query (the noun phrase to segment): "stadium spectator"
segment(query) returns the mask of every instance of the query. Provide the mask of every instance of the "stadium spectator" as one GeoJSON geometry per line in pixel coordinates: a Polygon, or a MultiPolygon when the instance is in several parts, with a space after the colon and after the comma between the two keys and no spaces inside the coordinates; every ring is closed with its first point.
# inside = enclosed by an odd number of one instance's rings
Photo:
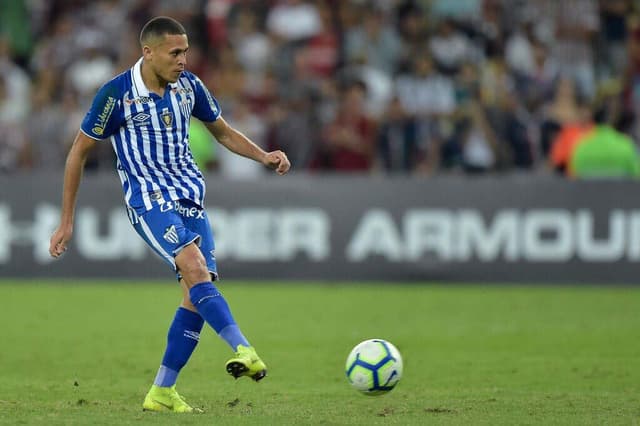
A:
{"type": "Polygon", "coordinates": [[[378,161],[385,172],[389,174],[403,174],[407,175],[412,173],[419,168],[419,164],[424,161],[425,155],[419,144],[416,122],[413,118],[407,115],[401,105],[399,100],[396,96],[390,103],[388,108],[384,115],[378,134],[378,161]]]}
{"type": "Polygon", "coordinates": [[[21,167],[24,167],[27,154],[27,142],[22,123],[18,121],[18,117],[12,112],[13,104],[5,79],[0,76],[0,161],[0,173],[7,173],[17,170],[21,167]]]}
{"type": "Polygon", "coordinates": [[[317,4],[319,14],[321,21],[321,30],[316,34],[310,37],[305,44],[305,48],[307,52],[307,62],[309,71],[313,76],[323,79],[332,78],[335,73],[340,61],[340,32],[337,14],[327,1],[322,1],[317,4]]]}
{"type": "MultiPolygon", "coordinates": [[[[497,170],[524,169],[532,168],[534,160],[533,143],[530,136],[531,130],[535,125],[533,118],[525,106],[524,100],[518,95],[514,76],[510,73],[500,43],[492,43],[488,45],[487,60],[481,65],[480,74],[480,102],[485,115],[497,139],[497,144],[494,148],[496,166],[497,170]]],[[[487,137],[487,142],[493,139],[487,137]]]]}
{"type": "MultiPolygon", "coordinates": [[[[450,128],[451,120],[456,108],[456,95],[452,80],[448,77],[440,74],[435,68],[432,59],[425,51],[414,59],[411,72],[402,74],[396,79],[395,86],[396,93],[404,111],[416,121],[418,134],[419,142],[430,154],[440,152],[435,147],[441,145],[443,140],[450,135],[446,134],[450,128]]],[[[429,162],[432,166],[428,173],[434,172],[439,160],[438,158],[431,158],[429,162]]]]}
{"type": "Polygon", "coordinates": [[[580,92],[588,99],[592,99],[596,91],[595,56],[593,44],[600,27],[600,18],[597,0],[536,0],[528,3],[531,14],[530,18],[535,20],[538,36],[552,48],[552,54],[562,73],[575,81],[580,92]]]}
{"type": "Polygon", "coordinates": [[[228,24],[231,11],[234,5],[240,1],[237,0],[207,0],[204,9],[208,43],[212,48],[216,49],[231,41],[228,33],[230,27],[228,24]]]}
{"type": "Polygon", "coordinates": [[[454,24],[451,20],[443,20],[438,25],[438,32],[430,38],[429,43],[430,52],[440,71],[449,75],[457,73],[461,64],[469,58],[471,51],[471,47],[468,39],[464,34],[457,30],[454,24]]]}
{"type": "MultiPolygon", "coordinates": [[[[559,77],[559,69],[553,58],[548,55],[548,48],[541,42],[534,38],[531,45],[532,61],[531,68],[523,66],[513,73],[517,91],[522,99],[528,110],[534,115],[538,115],[543,106],[553,94],[554,87],[559,77]]],[[[513,58],[514,63],[522,60],[513,58]]],[[[513,62],[510,67],[514,66],[513,62]]]]}
{"type": "MultiPolygon", "coordinates": [[[[300,145],[297,171],[317,170],[318,162],[310,160],[320,133],[304,143],[294,142],[284,129],[295,129],[299,137],[334,120],[339,97],[336,89],[355,79],[366,83],[365,115],[382,125],[389,121],[384,114],[397,102],[415,118],[420,149],[429,162],[417,161],[420,170],[440,155],[435,147],[444,143],[443,165],[448,163],[463,129],[458,114],[479,89],[480,105],[497,139],[495,165],[488,169],[505,171],[515,167],[535,170],[548,164],[552,142],[573,114],[595,103],[602,87],[622,81],[625,95],[622,100],[632,139],[640,140],[640,3],[633,0],[391,0],[269,0],[99,0],[95,1],[0,2],[0,38],[6,38],[13,51],[0,46],[1,63],[12,63],[12,74],[22,74],[36,93],[33,101],[50,103],[34,105],[34,113],[48,124],[68,101],[62,102],[60,88],[72,87],[77,108],[83,108],[96,89],[96,83],[127,69],[138,56],[129,28],[138,28],[152,16],[164,14],[184,19],[190,28],[190,66],[216,94],[224,109],[231,112],[237,102],[248,102],[249,110],[267,124],[268,145],[293,147],[300,145]],[[425,56],[432,70],[428,78],[419,77],[415,65],[425,56]],[[313,90],[293,88],[302,82],[313,90]],[[566,79],[574,86],[567,90],[566,79]],[[303,103],[299,96],[310,96],[303,103]]],[[[38,158],[65,156],[64,143],[45,147],[30,143],[32,162],[18,162],[20,168],[45,166],[38,158]],[[53,156],[52,146],[60,146],[61,152],[53,156]]],[[[17,132],[29,136],[38,132],[22,121],[17,132]]],[[[113,159],[99,154],[94,165],[110,164],[113,159]]],[[[12,113],[29,110],[30,95],[12,113]]],[[[12,94],[15,78],[8,82],[12,94]]],[[[381,125],[374,133],[386,131],[381,125]]],[[[375,139],[387,138],[376,133],[375,139]]]]}
{"type": "Polygon", "coordinates": [[[600,0],[599,4],[602,30],[599,32],[598,49],[600,53],[598,63],[600,78],[609,78],[621,75],[623,73],[627,63],[627,54],[626,47],[629,30],[627,24],[627,20],[631,13],[633,8],[631,0],[600,0]]]}
{"type": "Polygon", "coordinates": [[[15,61],[23,66],[27,64],[33,47],[33,29],[29,17],[30,12],[25,1],[2,1],[0,4],[0,38],[11,37],[10,40],[6,40],[8,43],[8,48],[13,52],[15,61]]]}
{"type": "MultiPolygon", "coordinates": [[[[573,79],[563,76],[557,81],[553,97],[541,107],[541,144],[543,155],[548,155],[555,140],[558,134],[565,126],[584,123],[586,116],[590,116],[590,112],[577,91],[576,85],[573,79]]],[[[563,165],[569,157],[564,157],[563,165]]]]}
{"type": "MultiPolygon", "coordinates": [[[[268,36],[259,28],[258,16],[255,11],[247,7],[239,7],[236,19],[236,24],[230,32],[231,36],[229,40],[233,48],[239,64],[247,71],[249,78],[254,78],[259,79],[264,75],[273,49],[272,43],[268,36]]],[[[218,48],[222,47],[222,42],[216,42],[218,48]]]]}
{"type": "Polygon", "coordinates": [[[450,19],[459,22],[472,21],[478,18],[482,13],[483,4],[487,1],[479,0],[465,0],[461,1],[441,0],[432,0],[430,8],[432,19],[439,21],[450,19]]]}
{"type": "Polygon", "coordinates": [[[5,38],[0,38],[0,172],[11,172],[28,166],[28,146],[26,132],[30,109],[31,84],[28,76],[12,59],[9,40],[5,38]]]}
{"type": "Polygon", "coordinates": [[[442,154],[444,167],[449,168],[460,166],[466,173],[475,174],[490,172],[496,167],[500,142],[498,137],[488,121],[484,109],[476,98],[466,103],[461,112],[455,133],[444,146],[442,154]]]}
{"type": "MultiPolygon", "coordinates": [[[[267,125],[264,119],[260,116],[250,111],[248,103],[240,97],[233,105],[228,114],[228,120],[231,125],[239,129],[260,148],[266,149],[267,125]]],[[[217,158],[219,166],[219,172],[224,178],[247,180],[259,178],[265,175],[264,167],[259,163],[248,161],[244,158],[237,155],[224,148],[217,150],[217,158]]]]}
{"type": "Polygon", "coordinates": [[[203,76],[203,80],[207,83],[207,86],[213,90],[224,108],[233,104],[238,99],[243,96],[249,86],[249,82],[246,71],[239,62],[230,45],[225,45],[216,51],[216,55],[213,59],[213,65],[208,67],[209,73],[203,76]]]}
{"type": "Polygon", "coordinates": [[[628,59],[625,71],[623,75],[623,105],[626,113],[635,117],[635,121],[632,125],[631,134],[636,141],[640,140],[640,110],[640,15],[635,14],[629,17],[629,26],[630,34],[627,47],[627,53],[628,59]]]}
{"type": "Polygon", "coordinates": [[[510,69],[518,75],[532,77],[535,73],[537,66],[535,52],[536,39],[534,33],[533,22],[527,22],[518,26],[505,41],[505,60],[510,69]]]}
{"type": "Polygon", "coordinates": [[[201,171],[205,174],[207,174],[217,169],[219,164],[218,163],[216,145],[214,144],[215,140],[206,127],[204,123],[197,119],[191,119],[189,129],[189,146],[194,160],[201,171]]]}
{"type": "Polygon", "coordinates": [[[568,167],[570,176],[581,179],[611,179],[630,178],[637,179],[640,175],[640,159],[637,148],[632,139],[614,128],[612,121],[616,117],[609,117],[607,110],[603,109],[596,114],[596,123],[593,130],[584,135],[572,153],[568,167]]]}
{"type": "Polygon", "coordinates": [[[364,14],[361,24],[346,31],[344,49],[347,63],[365,62],[371,67],[392,77],[397,69],[401,51],[401,43],[396,30],[386,18],[382,10],[378,8],[366,8],[361,12],[364,14]]]}
{"type": "Polygon", "coordinates": [[[2,115],[5,123],[13,123],[17,125],[25,125],[30,109],[30,102],[31,82],[27,73],[13,60],[9,39],[0,37],[0,77],[4,82],[4,98],[5,102],[2,115]]]}
{"type": "Polygon", "coordinates": [[[293,164],[301,170],[320,167],[315,163],[320,141],[321,124],[317,118],[316,108],[317,108],[309,94],[300,86],[297,91],[290,91],[287,96],[271,107],[268,114],[267,147],[272,150],[279,149],[287,152],[293,164]]]}
{"type": "Polygon", "coordinates": [[[372,170],[375,150],[375,129],[373,121],[369,119],[365,113],[363,104],[366,96],[366,86],[361,82],[352,82],[342,92],[339,107],[335,119],[327,125],[323,133],[324,164],[331,170],[342,172],[367,172],[372,170]]]}
{"type": "MultiPolygon", "coordinates": [[[[44,86],[40,86],[33,91],[32,102],[32,110],[31,114],[32,124],[28,128],[27,133],[29,144],[31,166],[39,170],[60,171],[64,166],[65,159],[72,140],[76,131],[82,120],[82,113],[78,108],[78,96],[71,90],[65,90],[60,99],[51,99],[51,94],[44,86]]],[[[103,153],[103,149],[94,151],[87,162],[87,169],[96,169],[98,161],[97,157],[98,153],[103,153]]],[[[107,158],[111,158],[110,152],[107,158]]]]}
{"type": "Polygon", "coordinates": [[[70,86],[80,98],[81,103],[88,103],[100,86],[115,74],[115,66],[111,58],[105,54],[104,46],[107,42],[103,40],[104,34],[96,30],[84,29],[79,36],[79,41],[77,47],[79,54],[67,68],[67,76],[70,86]]]}
{"type": "Polygon", "coordinates": [[[277,0],[276,5],[269,10],[266,20],[266,27],[270,34],[285,42],[297,41],[310,38],[322,31],[322,21],[319,13],[314,3],[303,0],[277,0]]]}
{"type": "Polygon", "coordinates": [[[410,67],[413,58],[427,50],[429,33],[425,10],[413,1],[406,1],[401,3],[397,10],[398,33],[402,42],[402,55],[400,61],[400,67],[403,71],[410,67]]]}
{"type": "Polygon", "coordinates": [[[578,145],[584,138],[588,134],[593,131],[593,123],[589,120],[585,120],[580,122],[570,123],[561,128],[558,134],[553,140],[549,157],[550,166],[556,171],[560,173],[567,173],[569,163],[578,145]]]}

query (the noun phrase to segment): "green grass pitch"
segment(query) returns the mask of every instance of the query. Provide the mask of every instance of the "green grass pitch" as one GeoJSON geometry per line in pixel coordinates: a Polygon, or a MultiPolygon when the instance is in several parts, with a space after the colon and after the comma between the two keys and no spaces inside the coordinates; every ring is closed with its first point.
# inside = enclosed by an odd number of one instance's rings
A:
{"type": "Polygon", "coordinates": [[[247,379],[235,381],[224,372],[224,362],[232,352],[210,329],[203,333],[200,344],[178,381],[178,389],[191,403],[206,410],[204,415],[182,415],[142,412],[141,403],[160,363],[167,329],[180,296],[177,285],[169,283],[102,282],[78,281],[41,283],[0,280],[0,424],[122,425],[205,424],[228,425],[287,425],[291,424],[360,425],[640,425],[640,288],[624,287],[476,286],[377,284],[290,284],[226,282],[220,285],[243,329],[269,366],[269,376],[259,384],[247,379]],[[394,342],[405,359],[404,377],[393,392],[379,397],[362,396],[347,384],[343,367],[350,349],[360,341],[374,336],[394,342]]]}

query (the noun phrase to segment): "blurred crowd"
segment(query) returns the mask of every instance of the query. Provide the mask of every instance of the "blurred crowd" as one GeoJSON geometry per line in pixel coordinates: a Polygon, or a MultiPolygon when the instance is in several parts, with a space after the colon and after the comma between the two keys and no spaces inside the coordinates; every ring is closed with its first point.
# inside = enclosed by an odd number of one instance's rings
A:
{"type": "MultiPolygon", "coordinates": [[[[138,32],[148,19],[159,14],[174,17],[186,26],[190,43],[187,68],[199,75],[220,102],[224,118],[265,149],[284,149],[297,172],[322,173],[327,172],[430,175],[452,173],[476,174],[519,171],[581,177],[630,177],[639,175],[637,143],[640,137],[640,0],[125,0],[17,0],[0,2],[0,173],[37,169],[62,170],[67,152],[96,90],[111,77],[131,67],[140,55],[138,32]]],[[[194,118],[190,134],[192,153],[204,171],[232,178],[255,178],[265,172],[260,165],[232,156],[213,139],[194,118]]],[[[115,158],[107,141],[94,151],[86,167],[90,170],[112,169],[115,158]]]]}

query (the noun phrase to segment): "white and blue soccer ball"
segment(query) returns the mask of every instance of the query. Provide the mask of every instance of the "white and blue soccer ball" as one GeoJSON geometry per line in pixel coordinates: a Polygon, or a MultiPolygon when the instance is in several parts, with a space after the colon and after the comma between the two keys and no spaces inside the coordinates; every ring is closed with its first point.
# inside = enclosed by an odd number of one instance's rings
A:
{"type": "Polygon", "coordinates": [[[350,353],[347,358],[345,369],[347,378],[353,387],[366,395],[378,395],[387,393],[393,389],[401,379],[403,371],[403,362],[400,354],[396,347],[388,341],[381,339],[370,339],[362,342],[355,346],[350,353]]]}

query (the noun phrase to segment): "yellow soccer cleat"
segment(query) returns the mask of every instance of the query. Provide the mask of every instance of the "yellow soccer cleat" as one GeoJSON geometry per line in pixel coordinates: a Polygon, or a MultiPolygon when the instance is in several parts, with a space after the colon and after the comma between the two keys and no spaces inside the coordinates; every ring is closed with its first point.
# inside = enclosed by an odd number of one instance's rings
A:
{"type": "Polygon", "coordinates": [[[226,366],[226,371],[236,379],[243,376],[250,376],[254,381],[258,381],[264,378],[267,374],[267,367],[257,354],[254,348],[250,346],[239,345],[234,357],[227,361],[226,366]]]}
{"type": "Polygon", "coordinates": [[[143,402],[143,411],[171,412],[180,413],[203,413],[201,409],[192,407],[185,401],[183,397],[178,394],[175,388],[175,385],[170,387],[163,387],[152,385],[143,402]]]}

